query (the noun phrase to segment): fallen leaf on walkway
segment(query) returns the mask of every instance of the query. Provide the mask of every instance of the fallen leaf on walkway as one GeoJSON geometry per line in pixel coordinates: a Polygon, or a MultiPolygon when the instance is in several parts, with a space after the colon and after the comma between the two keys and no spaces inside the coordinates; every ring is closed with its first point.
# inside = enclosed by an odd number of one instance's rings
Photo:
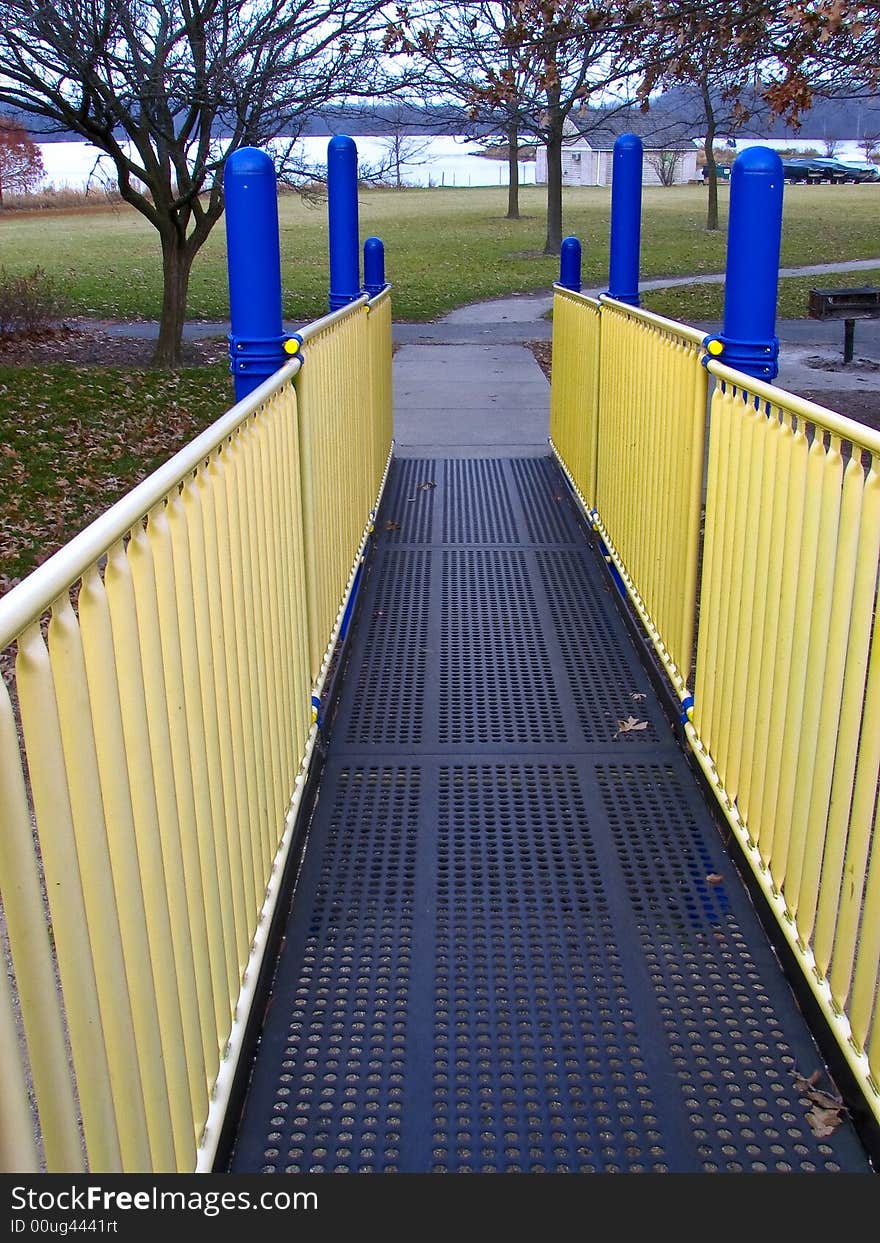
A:
{"type": "Polygon", "coordinates": [[[631,715],[626,720],[618,721],[618,731],[614,734],[615,739],[619,734],[624,733],[647,730],[648,726],[648,720],[641,721],[631,715]]]}
{"type": "Polygon", "coordinates": [[[634,701],[642,701],[647,698],[647,694],[640,692],[633,692],[630,697],[634,701]]]}
{"type": "Polygon", "coordinates": [[[397,531],[401,529],[400,523],[390,520],[384,524],[384,530],[389,531],[397,531]]]}
{"type": "Polygon", "coordinates": [[[837,1109],[814,1107],[806,1115],[807,1121],[814,1136],[818,1138],[826,1138],[833,1134],[842,1124],[842,1107],[837,1109]]]}
{"type": "Polygon", "coordinates": [[[816,1071],[807,1079],[799,1075],[794,1076],[795,1088],[800,1094],[806,1097],[814,1105],[822,1109],[843,1111],[844,1107],[842,1099],[816,1086],[821,1079],[821,1072],[816,1071]]]}
{"type": "Polygon", "coordinates": [[[719,885],[723,884],[723,876],[716,873],[711,873],[706,876],[707,883],[711,885],[719,885]]]}
{"type": "Polygon", "coordinates": [[[437,486],[436,482],[432,481],[426,481],[418,485],[418,491],[428,491],[433,489],[437,486]]]}

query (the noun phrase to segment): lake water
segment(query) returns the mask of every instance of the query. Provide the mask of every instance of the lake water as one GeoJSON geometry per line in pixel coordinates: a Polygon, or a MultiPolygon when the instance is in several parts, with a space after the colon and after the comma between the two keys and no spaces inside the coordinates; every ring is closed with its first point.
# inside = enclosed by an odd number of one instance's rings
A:
{"type": "MultiPolygon", "coordinates": [[[[401,149],[401,178],[409,186],[476,186],[507,185],[507,161],[488,159],[477,154],[481,149],[479,144],[455,136],[427,138],[406,138],[401,149]]],[[[114,180],[112,162],[89,143],[82,142],[59,142],[40,145],[48,184],[57,187],[84,188],[91,177],[94,185],[114,180]]],[[[355,136],[360,166],[365,171],[390,162],[390,147],[388,139],[355,136]]],[[[325,164],[328,138],[300,139],[296,149],[312,166],[325,164]]],[[[522,161],[519,166],[520,184],[535,184],[535,163],[522,161]]]]}
{"type": "MultiPolygon", "coordinates": [[[[479,155],[480,144],[453,136],[441,136],[430,138],[406,138],[401,153],[401,176],[405,184],[413,186],[453,186],[457,187],[507,185],[507,161],[488,159],[479,155]]],[[[40,146],[48,183],[55,187],[85,188],[91,177],[96,184],[114,180],[112,162],[89,143],[82,142],[57,142],[40,146]]],[[[376,137],[355,137],[361,169],[365,171],[390,162],[390,140],[376,137]]],[[[822,139],[800,138],[796,140],[737,139],[737,151],[756,145],[825,151],[822,139]]],[[[296,148],[310,164],[317,166],[325,163],[328,138],[301,139],[296,148]]],[[[865,157],[854,140],[840,143],[834,158],[859,162],[865,157]]],[[[535,162],[524,161],[519,163],[520,185],[535,184],[535,162]]]]}

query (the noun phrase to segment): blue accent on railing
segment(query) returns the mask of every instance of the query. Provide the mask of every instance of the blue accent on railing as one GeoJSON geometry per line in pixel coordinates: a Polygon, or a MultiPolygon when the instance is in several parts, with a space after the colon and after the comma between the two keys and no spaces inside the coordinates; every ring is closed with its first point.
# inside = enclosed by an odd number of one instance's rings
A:
{"type": "Polygon", "coordinates": [[[272,158],[265,152],[255,148],[241,148],[230,155],[224,168],[224,185],[231,325],[229,340],[230,368],[234,377],[236,400],[247,396],[286,361],[282,320],[282,299],[276,175],[272,158]]]}
{"type": "Polygon", "coordinates": [[[639,266],[643,149],[641,139],[632,133],[620,135],[615,141],[612,160],[612,192],[609,270],[609,296],[632,306],[639,306],[639,266]]]}
{"type": "Polygon", "coordinates": [[[568,236],[562,240],[560,251],[560,268],[559,285],[574,292],[581,292],[582,286],[582,248],[579,239],[574,236],[568,236]]]}
{"type": "Polygon", "coordinates": [[[693,695],[686,695],[681,702],[681,713],[680,720],[682,724],[686,724],[688,721],[688,712],[694,705],[694,699],[693,695]]]}
{"type": "Polygon", "coordinates": [[[764,147],[752,147],[741,153],[732,166],[723,330],[719,338],[723,345],[720,361],[751,376],[769,382],[778,374],[779,344],[775,329],[784,181],[781,159],[775,151],[764,147]]]}
{"type": "Polygon", "coordinates": [[[329,260],[330,275],[329,306],[331,313],[360,297],[360,263],[357,182],[357,149],[353,139],[346,135],[336,135],[329,141],[327,167],[328,189],[329,260]]]}
{"type": "Polygon", "coordinates": [[[350,624],[356,604],[357,597],[361,582],[364,564],[363,558],[361,559],[355,577],[346,607],[340,627],[339,636],[340,643],[345,640],[350,624]]]}

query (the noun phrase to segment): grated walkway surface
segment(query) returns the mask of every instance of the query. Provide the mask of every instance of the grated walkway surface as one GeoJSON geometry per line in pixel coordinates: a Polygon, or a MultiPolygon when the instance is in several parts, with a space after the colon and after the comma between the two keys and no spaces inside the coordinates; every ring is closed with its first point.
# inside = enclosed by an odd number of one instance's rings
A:
{"type": "Polygon", "coordinates": [[[822,1067],[821,1059],[630,640],[561,474],[550,458],[421,458],[397,459],[389,481],[311,828],[230,1168],[234,1172],[583,1172],[868,1171],[869,1165],[849,1125],[817,1139],[797,1079],[822,1067]]]}

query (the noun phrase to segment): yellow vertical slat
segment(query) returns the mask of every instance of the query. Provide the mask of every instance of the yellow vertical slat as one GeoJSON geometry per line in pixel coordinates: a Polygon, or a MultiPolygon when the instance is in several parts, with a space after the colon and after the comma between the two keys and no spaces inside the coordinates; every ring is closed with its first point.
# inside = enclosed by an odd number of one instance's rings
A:
{"type": "Polygon", "coordinates": [[[769,546],[764,594],[764,618],[761,638],[762,654],[757,676],[757,700],[754,706],[754,737],[747,796],[748,819],[765,865],[769,858],[769,847],[772,843],[772,825],[767,825],[762,816],[769,747],[771,743],[769,732],[773,702],[773,681],[778,659],[777,644],[782,603],[782,575],[787,543],[788,484],[791,471],[793,433],[791,419],[784,412],[781,420],[774,419],[772,442],[776,447],[773,477],[773,504],[768,523],[769,546]]]}
{"type": "Polygon", "coordinates": [[[212,1083],[219,1064],[220,1053],[217,1035],[220,1007],[215,991],[199,843],[197,797],[188,729],[186,683],[184,670],[172,534],[165,504],[160,504],[150,512],[147,530],[155,571],[156,602],[161,649],[164,691],[177,810],[176,834],[184,878],[199,1002],[199,1016],[208,1082],[212,1083]]]}
{"type": "Polygon", "coordinates": [[[849,1009],[853,1038],[858,1049],[868,1049],[874,1081],[880,1081],[880,1024],[877,1020],[876,1003],[880,973],[880,849],[876,844],[880,826],[880,803],[873,814],[871,834],[873,844],[861,912],[859,936],[849,1009]]]}
{"type": "Polygon", "coordinates": [[[721,588],[726,572],[724,557],[725,530],[733,505],[728,503],[730,479],[728,468],[732,417],[732,396],[718,385],[712,397],[709,445],[709,465],[704,544],[704,557],[694,711],[701,739],[714,755],[716,731],[714,727],[716,699],[716,679],[719,668],[719,636],[724,593],[721,588]]]}
{"type": "Polygon", "coordinates": [[[16,671],[23,730],[45,874],[47,892],[84,1129],[89,1168],[102,1172],[118,1172],[124,1169],[112,1096],[109,1070],[76,851],[72,813],[64,773],[64,752],[48,653],[37,623],[20,635],[16,671]]]}
{"type": "MultiPolygon", "coordinates": [[[[139,636],[132,565],[121,540],[109,552],[105,577],[120,706],[121,726],[140,878],[144,895],[148,897],[144,907],[159,1020],[178,1170],[187,1170],[193,1167],[195,1147],[193,1104],[205,1090],[205,1071],[201,1055],[191,958],[175,937],[172,914],[174,887],[169,888],[161,843],[159,804],[173,800],[173,792],[163,786],[162,747],[152,752],[145,692],[145,665],[139,636]]],[[[129,545],[135,560],[143,533],[141,528],[129,545]]]]}
{"type": "Polygon", "coordinates": [[[789,911],[797,911],[807,840],[810,812],[810,800],[820,734],[824,671],[827,656],[838,545],[842,465],[839,440],[833,438],[827,455],[822,448],[820,484],[814,495],[818,498],[819,522],[815,548],[815,567],[812,574],[812,598],[804,612],[807,631],[803,681],[803,701],[796,741],[796,762],[788,852],[786,861],[784,894],[789,911]]]}
{"type": "Polygon", "coordinates": [[[256,768],[256,728],[252,698],[253,671],[251,666],[252,638],[252,602],[245,585],[244,522],[240,501],[242,490],[242,459],[239,442],[241,436],[237,435],[225,446],[220,465],[224,482],[228,524],[223,523],[219,507],[217,514],[218,542],[222,548],[228,538],[230,573],[221,579],[221,592],[225,630],[230,637],[228,656],[234,667],[234,682],[238,695],[232,705],[233,747],[243,779],[239,784],[239,799],[244,799],[244,807],[239,806],[242,864],[245,876],[249,928],[254,929],[261,899],[259,872],[259,856],[254,837],[255,827],[259,825],[259,801],[256,768]]]}
{"type": "MultiPolygon", "coordinates": [[[[79,774],[89,784],[94,783],[94,800],[98,801],[98,782],[109,831],[106,844],[115,892],[127,991],[129,996],[154,1171],[172,1171],[176,1167],[173,1132],[169,1104],[169,1082],[166,1077],[145,908],[145,898],[136,845],[121,706],[117,682],[110,614],[103,582],[94,566],[83,578],[78,603],[84,662],[94,727],[95,757],[79,774]]],[[[102,843],[93,865],[99,869],[105,866],[105,849],[102,843]]],[[[98,832],[99,811],[91,812],[86,802],[85,815],[94,817],[92,832],[98,832]]],[[[96,900],[110,901],[105,877],[96,900]]],[[[138,1092],[137,1080],[131,1077],[125,1084],[126,1093],[138,1092]]],[[[78,757],[73,760],[79,771],[82,760],[78,757]]]]}
{"type": "Polygon", "coordinates": [[[732,738],[733,706],[739,674],[740,636],[746,623],[743,613],[747,609],[753,575],[751,556],[746,557],[747,531],[751,534],[753,519],[750,502],[753,492],[752,451],[757,413],[751,400],[746,407],[738,399],[735,423],[735,470],[736,485],[732,495],[735,519],[727,525],[726,560],[728,571],[727,604],[723,611],[720,698],[718,720],[716,761],[729,794],[735,798],[735,763],[734,750],[740,740],[732,738]]]}
{"type": "MultiPolygon", "coordinates": [[[[61,597],[53,606],[48,635],[49,658],[53,676],[73,830],[89,938],[123,1166],[127,1172],[151,1170],[152,1165],[139,1062],[108,847],[81,634],[68,597],[61,597]]],[[[157,1146],[164,1151],[162,1127],[157,1132],[157,1146]]],[[[152,1105],[157,1106],[157,1093],[153,1093],[152,1105]]]]}
{"type": "MultiPolygon", "coordinates": [[[[61,1006],[56,983],[23,773],[21,768],[16,724],[5,682],[0,679],[0,823],[0,889],[13,962],[48,1172],[76,1172],[83,1168],[82,1142],[77,1121],[77,1106],[69,1069],[61,1006]]],[[[14,1092],[14,1080],[3,1078],[0,1082],[9,1083],[14,1092]]]]}
{"type": "MultiPolygon", "coordinates": [[[[828,815],[835,762],[841,743],[841,711],[848,654],[856,577],[864,477],[860,464],[851,460],[845,474],[839,514],[839,533],[835,530],[836,557],[831,591],[827,639],[821,650],[821,695],[818,706],[817,740],[812,772],[804,777],[804,784],[808,787],[803,865],[797,904],[799,931],[804,944],[811,940],[819,897],[820,874],[826,864],[825,883],[832,887],[831,873],[836,869],[835,856],[843,857],[846,835],[843,823],[831,836],[828,815]]],[[[845,737],[853,741],[853,734],[845,732],[845,737]]]]}
{"type": "Polygon", "coordinates": [[[838,753],[840,766],[839,782],[833,790],[829,834],[836,841],[848,819],[849,829],[838,898],[831,885],[820,900],[816,932],[816,957],[823,971],[831,960],[830,984],[835,1001],[842,1009],[849,991],[863,903],[865,878],[872,848],[876,855],[879,847],[872,837],[872,819],[880,770],[880,628],[873,623],[880,549],[880,475],[872,467],[863,494],[862,535],[853,607],[855,633],[850,640],[851,652],[845,691],[838,753]]]}
{"type": "MultiPolygon", "coordinates": [[[[219,929],[225,954],[213,956],[218,998],[218,1040],[223,1048],[230,1027],[240,986],[241,972],[237,961],[235,918],[227,834],[228,812],[221,754],[220,719],[216,695],[215,650],[222,650],[222,619],[217,616],[217,624],[206,625],[204,619],[213,618],[209,581],[213,576],[216,551],[213,525],[205,519],[201,491],[192,477],[183,486],[179,500],[171,507],[172,532],[177,520],[185,533],[175,554],[175,568],[181,562],[186,573],[183,585],[187,603],[180,606],[181,626],[186,619],[193,629],[185,654],[190,668],[185,670],[189,687],[188,700],[194,701],[188,712],[190,735],[200,734],[199,765],[194,765],[195,781],[205,780],[201,796],[201,829],[204,843],[200,851],[206,888],[212,895],[209,910],[209,935],[213,940],[219,929]]],[[[176,589],[182,594],[179,576],[176,589]]]]}
{"type": "MultiPolygon", "coordinates": [[[[809,460],[809,446],[800,421],[790,444],[790,451],[783,463],[788,466],[786,477],[788,483],[784,520],[778,529],[780,542],[783,546],[782,567],[778,588],[779,600],[777,634],[784,636],[784,641],[778,645],[771,672],[766,758],[759,822],[762,826],[760,849],[765,866],[771,866],[776,837],[776,808],[785,755],[785,724],[790,692],[793,649],[791,638],[795,623],[809,460]]],[[[778,887],[781,877],[773,870],[774,884],[778,887]]]]}
{"type": "Polygon", "coordinates": [[[245,527],[247,534],[246,563],[247,575],[245,587],[251,598],[251,621],[250,640],[253,672],[252,701],[255,711],[255,727],[257,731],[256,766],[259,806],[258,853],[255,857],[255,870],[259,885],[258,903],[262,904],[268,870],[272,856],[271,837],[273,773],[268,681],[266,663],[266,596],[263,584],[263,556],[260,545],[260,520],[257,493],[259,485],[255,464],[256,444],[255,416],[242,436],[242,460],[245,485],[242,499],[247,517],[245,527]]]}
{"type": "MultiPolygon", "coordinates": [[[[778,542],[778,532],[773,526],[773,514],[777,504],[777,463],[779,448],[779,421],[774,410],[766,413],[757,427],[757,452],[762,468],[761,502],[754,548],[754,583],[752,593],[752,616],[748,626],[749,639],[743,683],[742,703],[736,712],[741,721],[742,743],[740,759],[740,776],[737,783],[737,803],[743,818],[751,824],[752,783],[758,759],[754,745],[761,720],[758,709],[762,693],[762,675],[766,665],[767,652],[766,643],[768,610],[773,610],[774,588],[779,579],[771,576],[772,543],[778,542]]],[[[758,823],[752,825],[754,836],[759,837],[758,823]]]]}
{"type": "MultiPolygon", "coordinates": [[[[238,840],[238,826],[244,805],[239,788],[245,777],[240,773],[233,744],[232,714],[234,710],[230,685],[235,686],[236,675],[233,668],[234,638],[229,632],[223,609],[221,580],[229,573],[229,545],[224,482],[215,467],[217,454],[195,480],[201,515],[201,537],[204,550],[206,600],[201,617],[210,618],[211,626],[201,625],[198,632],[200,669],[206,677],[210,669],[214,687],[206,686],[203,693],[206,705],[206,728],[210,731],[211,781],[222,810],[222,819],[216,826],[219,875],[225,877],[221,905],[227,937],[232,936],[232,946],[227,939],[227,969],[231,980],[239,988],[250,934],[244,890],[244,877],[238,840]]],[[[185,491],[184,506],[193,502],[185,491]]]]}
{"type": "Polygon", "coordinates": [[[144,694],[165,884],[168,901],[176,973],[179,983],[183,1022],[187,1045],[188,1070],[194,1115],[197,1119],[207,1109],[207,1096],[211,1081],[209,1047],[206,1040],[208,1014],[214,1015],[210,994],[205,992],[204,975],[197,951],[201,941],[194,941],[180,832],[179,817],[160,628],[160,619],[153,545],[142,526],[133,529],[128,551],[136,613],[138,643],[143,669],[144,694]]]}
{"type": "Polygon", "coordinates": [[[714,666],[714,643],[717,630],[717,595],[713,587],[719,573],[718,569],[720,540],[718,534],[720,515],[717,499],[721,495],[723,476],[720,471],[724,427],[720,412],[720,398],[717,389],[711,398],[706,475],[707,479],[700,591],[700,615],[697,636],[692,717],[696,730],[705,745],[709,746],[708,723],[710,715],[711,671],[714,666]]]}
{"type": "Polygon", "coordinates": [[[34,1141],[33,1122],[25,1086],[26,1078],[22,1062],[10,988],[4,963],[0,972],[0,1082],[4,1086],[0,1096],[0,1170],[7,1174],[39,1171],[39,1159],[34,1141]]]}
{"type": "MultiPolygon", "coordinates": [[[[225,934],[217,863],[203,693],[213,680],[204,679],[200,669],[195,604],[204,594],[204,568],[198,557],[191,556],[189,526],[180,491],[174,490],[160,515],[154,536],[163,556],[170,547],[167,583],[164,575],[156,577],[160,588],[160,610],[165,613],[169,642],[166,663],[168,684],[176,689],[177,737],[174,753],[180,760],[181,773],[176,782],[178,791],[185,790],[184,824],[195,831],[190,841],[185,833],[184,847],[190,846],[193,869],[193,889],[199,904],[199,931],[204,921],[215,1022],[217,1058],[221,1058],[228,1034],[234,1000],[229,999],[232,983],[226,976],[225,934]]],[[[192,506],[190,513],[195,521],[197,509],[192,506]]]]}
{"type": "Polygon", "coordinates": [[[824,457],[823,447],[815,439],[807,453],[805,497],[811,501],[804,504],[802,524],[798,524],[795,513],[789,516],[793,541],[798,550],[796,580],[788,586],[794,603],[788,655],[784,655],[786,698],[784,723],[778,735],[771,728],[771,736],[781,738],[779,757],[773,848],[770,862],[775,884],[781,889],[785,880],[794,804],[803,712],[806,691],[805,680],[809,644],[820,520],[820,507],[812,501],[821,491],[824,457]]]}
{"type": "Polygon", "coordinates": [[[761,525],[767,500],[765,486],[767,419],[763,411],[756,410],[752,403],[748,418],[750,446],[748,474],[744,514],[744,540],[741,553],[743,580],[735,645],[732,649],[731,684],[729,688],[730,715],[728,776],[725,783],[731,797],[738,798],[741,788],[743,751],[748,748],[751,736],[751,721],[746,721],[746,695],[750,668],[760,665],[760,639],[764,629],[757,621],[766,592],[766,584],[758,575],[761,525]]]}
{"type": "Polygon", "coordinates": [[[258,417],[254,438],[254,476],[259,497],[257,530],[262,600],[265,692],[265,714],[268,731],[269,814],[267,819],[268,839],[267,863],[264,875],[267,880],[281,834],[286,803],[282,793],[284,782],[283,763],[279,730],[279,691],[282,685],[279,666],[278,635],[277,572],[273,549],[273,535],[271,529],[275,523],[270,471],[267,462],[267,418],[272,417],[265,408],[258,417]]]}

